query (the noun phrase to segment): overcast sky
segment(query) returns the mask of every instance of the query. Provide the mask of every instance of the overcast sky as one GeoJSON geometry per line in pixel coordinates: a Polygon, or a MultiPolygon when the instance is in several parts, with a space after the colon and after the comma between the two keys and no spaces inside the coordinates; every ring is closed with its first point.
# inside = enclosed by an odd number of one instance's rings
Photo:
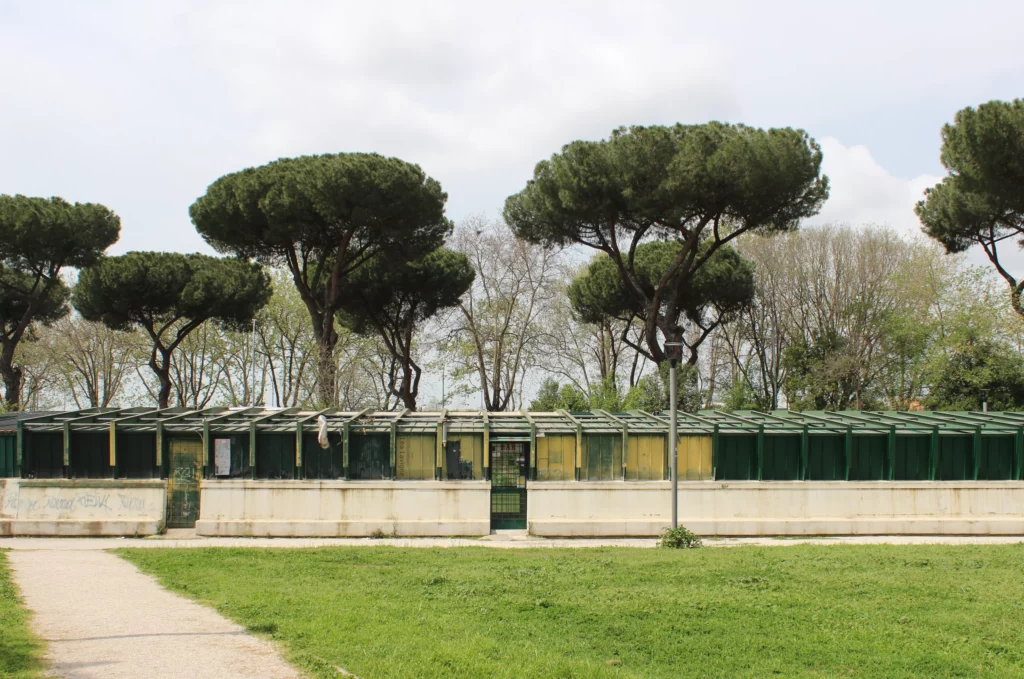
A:
{"type": "Polygon", "coordinates": [[[536,163],[572,140],[604,138],[616,125],[718,121],[803,128],[822,143],[833,194],[817,221],[883,222],[908,232],[918,228],[912,204],[943,173],[938,159],[940,127],[962,106],[1024,95],[1024,51],[1020,39],[1024,2],[701,2],[697,3],[439,2],[61,2],[0,0],[0,191],[102,202],[122,216],[122,237],[113,252],[141,249],[192,251],[207,249],[188,219],[187,208],[220,175],[281,157],[323,152],[375,151],[418,163],[449,192],[449,214],[455,221],[475,212],[498,216],[505,197],[521,189],[536,163]]]}

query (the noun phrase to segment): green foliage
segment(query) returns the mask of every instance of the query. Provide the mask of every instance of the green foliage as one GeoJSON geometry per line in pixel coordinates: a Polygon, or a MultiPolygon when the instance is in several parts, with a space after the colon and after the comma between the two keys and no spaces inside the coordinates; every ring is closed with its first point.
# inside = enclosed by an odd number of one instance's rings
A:
{"type": "Polygon", "coordinates": [[[22,602],[7,565],[4,553],[0,550],[0,676],[12,679],[34,679],[42,676],[43,666],[42,662],[43,648],[40,642],[29,629],[29,614],[22,602]]]}
{"type": "MultiPolygon", "coordinates": [[[[704,403],[704,393],[700,386],[700,376],[696,367],[688,364],[680,364],[677,369],[677,406],[678,410],[691,413],[700,410],[704,403]]],[[[659,366],[659,373],[665,386],[666,402],[669,397],[670,379],[669,373],[670,367],[667,362],[659,366]]]]}
{"type": "Polygon", "coordinates": [[[817,334],[810,342],[800,339],[786,348],[782,363],[787,372],[785,387],[791,409],[833,410],[873,408],[876,404],[873,394],[861,380],[860,363],[848,339],[832,331],[817,334]]]}
{"type": "Polygon", "coordinates": [[[590,401],[586,393],[573,385],[569,384],[562,386],[554,379],[548,378],[542,383],[537,395],[531,403],[529,410],[547,412],[558,410],[566,410],[570,412],[577,412],[590,410],[591,406],[590,401]]]}
{"type": "Polygon", "coordinates": [[[160,382],[158,401],[159,407],[167,407],[171,388],[170,377],[172,354],[193,331],[208,320],[216,320],[230,328],[243,330],[272,295],[270,278],[260,265],[236,259],[224,259],[197,254],[146,252],[131,252],[121,256],[105,258],[82,270],[71,301],[86,320],[100,321],[111,328],[121,330],[141,327],[148,333],[153,345],[149,365],[160,382]]]}
{"type": "Polygon", "coordinates": [[[407,408],[415,409],[421,370],[412,359],[413,341],[417,326],[440,310],[458,305],[460,298],[471,287],[475,274],[472,264],[464,254],[441,248],[411,262],[394,262],[378,257],[358,268],[342,285],[341,322],[358,334],[379,336],[389,351],[393,360],[389,376],[389,391],[403,401],[407,408]]]}
{"type": "Polygon", "coordinates": [[[353,330],[363,334],[383,327],[393,330],[405,330],[435,315],[439,310],[457,305],[461,297],[472,284],[475,274],[472,265],[464,254],[441,248],[411,262],[392,262],[384,258],[375,258],[358,269],[343,283],[341,308],[344,324],[353,330]]]}
{"type": "Polygon", "coordinates": [[[0,195],[0,255],[5,267],[53,279],[63,267],[86,267],[95,262],[108,247],[118,240],[120,230],[120,220],[112,211],[102,205],[89,203],[70,203],[60,198],[37,198],[18,195],[0,195]]]}
{"type": "Polygon", "coordinates": [[[992,101],[975,108],[968,107],[957,113],[954,124],[944,126],[942,133],[943,142],[941,154],[942,163],[957,179],[957,183],[965,192],[977,195],[987,195],[1004,207],[1019,213],[1024,213],[1024,99],[1017,99],[1011,102],[992,101]]]}
{"type": "Polygon", "coordinates": [[[13,362],[18,345],[34,323],[49,324],[67,314],[69,291],[59,275],[64,268],[90,266],[120,235],[120,219],[111,211],[100,204],[70,203],[60,198],[37,198],[18,195],[0,195],[0,347],[0,375],[4,380],[7,408],[17,410],[20,406],[22,369],[13,362]]]}
{"type": "Polygon", "coordinates": [[[637,384],[630,388],[624,400],[624,410],[641,410],[649,412],[661,411],[669,408],[669,396],[665,385],[660,375],[650,374],[641,377],[637,384]]]}
{"type": "Polygon", "coordinates": [[[692,549],[699,548],[703,546],[702,538],[691,531],[684,526],[679,526],[674,529],[666,527],[660,536],[659,546],[663,548],[674,549],[692,549]]]}
{"type": "Polygon", "coordinates": [[[590,409],[601,409],[613,412],[617,412],[623,410],[623,396],[614,376],[609,375],[598,383],[592,386],[589,396],[590,409]]]}
{"type": "MultiPolygon", "coordinates": [[[[817,144],[802,131],[789,129],[764,130],[714,122],[709,124],[619,128],[609,139],[597,142],[575,141],[537,166],[524,191],[507,198],[503,216],[520,238],[550,246],[581,244],[608,253],[634,307],[642,310],[641,317],[654,320],[658,329],[644,338],[656,363],[664,359],[658,332],[669,338],[678,336],[679,317],[695,307],[692,291],[685,287],[729,239],[744,232],[769,233],[793,229],[800,219],[817,213],[828,194],[828,179],[820,175],[821,153],[817,144]],[[644,278],[645,257],[640,256],[640,245],[652,238],[674,242],[675,250],[651,248],[663,274],[656,291],[644,278]]],[[[613,290],[601,280],[599,298],[613,290]]],[[[623,306],[620,298],[612,306],[623,306]]]]}
{"type": "Polygon", "coordinates": [[[37,280],[32,274],[14,269],[0,268],[0,322],[2,326],[1,332],[6,336],[12,336],[28,313],[34,323],[50,324],[65,316],[69,312],[68,302],[71,293],[64,281],[58,278],[49,285],[45,285],[37,292],[31,291],[37,280]]]}
{"type": "Polygon", "coordinates": [[[418,166],[376,154],[344,153],[288,158],[223,176],[208,187],[207,192],[190,207],[190,215],[197,230],[217,251],[234,253],[239,256],[277,262],[296,251],[316,258],[309,262],[318,272],[309,272],[312,290],[323,290],[329,271],[318,271],[320,263],[329,259],[345,274],[374,256],[385,254],[394,259],[411,259],[438,248],[452,227],[443,212],[447,197],[437,181],[426,176],[418,166]]]}
{"type": "Polygon", "coordinates": [[[125,330],[137,325],[153,331],[179,320],[186,320],[196,325],[208,319],[216,319],[228,325],[243,326],[266,304],[272,293],[270,278],[259,265],[233,259],[224,259],[197,254],[149,252],[131,252],[124,255],[104,258],[81,272],[73,296],[73,305],[87,320],[101,321],[110,328],[125,330]]]}
{"type": "Polygon", "coordinates": [[[360,677],[475,678],[551,677],[592,679],[722,677],[1015,677],[1024,663],[1024,632],[1018,623],[1024,545],[801,545],[692,550],[609,548],[571,549],[419,549],[351,547],[310,549],[138,549],[119,552],[172,591],[202,601],[247,628],[265,630],[309,676],[337,679],[339,666],[360,677]]]}
{"type": "Polygon", "coordinates": [[[771,410],[770,404],[766,404],[763,395],[753,389],[747,380],[741,378],[735,380],[726,394],[722,407],[726,410],[771,410]]]}
{"type": "Polygon", "coordinates": [[[975,108],[969,107],[957,112],[954,123],[943,126],[941,159],[949,174],[936,186],[927,190],[925,200],[918,203],[916,210],[926,233],[939,242],[950,252],[961,252],[976,244],[982,245],[987,255],[1010,287],[1012,304],[1017,313],[1024,316],[1024,305],[1021,300],[1024,281],[1019,281],[1005,269],[999,258],[999,243],[1007,239],[1019,240],[1024,233],[1024,100],[1018,99],[1011,102],[992,101],[975,108]]]}
{"type": "Polygon", "coordinates": [[[742,228],[766,231],[792,229],[799,219],[814,214],[828,195],[828,180],[820,176],[821,152],[817,144],[802,131],[787,128],[766,130],[714,122],[707,124],[618,128],[607,141],[575,141],[563,147],[561,153],[538,163],[527,188],[507,200],[504,213],[507,222],[526,240],[553,245],[577,243],[607,249],[606,225],[613,223],[617,232],[631,234],[649,230],[652,222],[665,231],[680,232],[709,218],[730,218],[742,223],[742,228]]]}
{"type": "Polygon", "coordinates": [[[934,410],[980,410],[985,390],[990,410],[1024,410],[1024,358],[1007,347],[984,337],[970,337],[953,346],[948,353],[936,356],[930,381],[932,385],[924,402],[926,408],[934,410]]]}
{"type": "MultiPolygon", "coordinates": [[[[708,255],[706,263],[689,277],[669,276],[667,285],[678,293],[678,309],[685,317],[698,324],[702,323],[710,306],[721,314],[731,313],[750,303],[754,295],[754,276],[752,264],[745,260],[731,247],[723,246],[709,254],[710,244],[705,241],[698,250],[698,256],[708,255]]],[[[645,308],[641,301],[632,296],[613,259],[605,255],[596,256],[573,280],[567,290],[572,307],[584,322],[599,323],[608,318],[627,320],[633,317],[644,318],[645,308]]],[[[635,261],[636,275],[646,295],[653,295],[655,288],[672,268],[674,262],[686,247],[683,243],[655,241],[637,246],[635,261]]]]}
{"type": "Polygon", "coordinates": [[[345,298],[344,283],[354,271],[377,260],[396,266],[417,260],[442,246],[453,226],[443,214],[447,197],[436,180],[428,177],[418,166],[393,158],[364,153],[344,153],[283,159],[220,177],[189,209],[198,233],[218,251],[286,266],[310,318],[318,349],[317,382],[319,404],[336,407],[338,394],[338,368],[335,351],[340,336],[334,320],[345,298]]]}

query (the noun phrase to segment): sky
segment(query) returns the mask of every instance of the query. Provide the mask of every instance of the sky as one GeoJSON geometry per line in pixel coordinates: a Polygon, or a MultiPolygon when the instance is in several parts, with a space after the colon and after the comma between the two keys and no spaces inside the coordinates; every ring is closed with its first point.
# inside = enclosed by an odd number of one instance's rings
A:
{"type": "Polygon", "coordinates": [[[605,138],[617,125],[718,121],[803,128],[821,143],[833,193],[816,222],[878,223],[910,233],[919,229],[912,204],[944,174],[939,158],[940,128],[961,107],[1024,95],[1024,52],[1017,32],[1024,19],[1022,2],[630,2],[543,3],[419,2],[17,2],[0,0],[0,68],[4,74],[0,110],[0,191],[104,203],[122,217],[122,236],[113,253],[136,249],[209,251],[189,222],[187,207],[220,175],[281,157],[323,152],[374,151],[418,163],[448,191],[448,215],[457,221],[473,213],[498,217],[505,198],[521,189],[536,163],[572,140],[605,138]]]}
{"type": "Polygon", "coordinates": [[[819,216],[809,221],[883,224],[908,234],[919,231],[913,205],[943,174],[939,153],[941,127],[965,106],[1024,96],[1023,3],[1018,1],[698,2],[358,2],[187,2],[69,2],[0,0],[0,191],[104,203],[122,217],[122,236],[111,253],[139,250],[210,251],[189,222],[188,207],[220,175],[283,157],[326,152],[373,151],[418,163],[448,191],[448,216],[457,221],[475,213],[498,217],[506,197],[522,189],[535,164],[572,140],[605,138],[618,125],[724,122],[803,128],[820,142],[833,193],[819,216]]]}

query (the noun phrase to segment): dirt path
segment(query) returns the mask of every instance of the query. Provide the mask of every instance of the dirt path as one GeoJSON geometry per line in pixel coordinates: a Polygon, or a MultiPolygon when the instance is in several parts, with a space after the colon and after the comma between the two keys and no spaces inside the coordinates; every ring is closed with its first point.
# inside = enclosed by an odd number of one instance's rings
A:
{"type": "Polygon", "coordinates": [[[28,608],[33,612],[32,628],[48,645],[46,658],[52,676],[73,678],[150,679],[163,677],[214,678],[297,678],[302,675],[284,662],[272,644],[246,634],[243,628],[224,619],[213,610],[165,591],[156,582],[113,554],[98,550],[42,550],[9,551],[8,560],[28,608]]]}

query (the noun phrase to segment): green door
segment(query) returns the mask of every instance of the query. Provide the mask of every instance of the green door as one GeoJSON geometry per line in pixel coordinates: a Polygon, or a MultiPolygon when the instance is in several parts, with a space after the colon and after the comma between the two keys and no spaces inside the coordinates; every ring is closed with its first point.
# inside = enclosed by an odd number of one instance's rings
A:
{"type": "Polygon", "coordinates": [[[199,485],[203,463],[203,448],[200,440],[170,440],[170,472],[168,484],[169,503],[167,523],[168,528],[193,528],[199,515],[199,485]]]}
{"type": "Polygon", "coordinates": [[[491,464],[491,529],[526,529],[527,499],[526,479],[528,466],[527,457],[527,444],[522,442],[492,442],[490,446],[491,464]]]}

